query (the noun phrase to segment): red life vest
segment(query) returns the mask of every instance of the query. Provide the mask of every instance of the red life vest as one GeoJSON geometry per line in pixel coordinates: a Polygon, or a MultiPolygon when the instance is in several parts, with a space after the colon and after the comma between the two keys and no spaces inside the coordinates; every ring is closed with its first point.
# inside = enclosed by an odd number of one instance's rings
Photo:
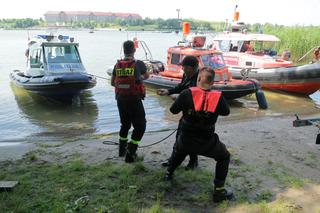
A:
{"type": "Polygon", "coordinates": [[[136,79],[135,74],[136,71],[135,68],[136,63],[135,60],[118,60],[118,61],[115,67],[115,93],[122,96],[137,96],[142,98],[145,97],[145,88],[141,80],[140,79],[136,79]]]}
{"type": "Polygon", "coordinates": [[[190,89],[191,91],[194,105],[195,111],[204,111],[214,113],[218,104],[219,100],[221,96],[221,92],[219,91],[206,91],[201,89],[197,87],[191,87],[190,89]]]}

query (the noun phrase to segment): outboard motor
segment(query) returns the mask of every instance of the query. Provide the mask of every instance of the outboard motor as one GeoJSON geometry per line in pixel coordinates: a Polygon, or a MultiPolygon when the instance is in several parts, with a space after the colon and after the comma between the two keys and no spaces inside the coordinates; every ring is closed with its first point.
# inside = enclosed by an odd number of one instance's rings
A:
{"type": "Polygon", "coordinates": [[[144,62],[147,68],[147,70],[148,72],[156,74],[160,72],[164,71],[165,67],[164,63],[160,61],[154,60],[145,60],[144,62]]]}

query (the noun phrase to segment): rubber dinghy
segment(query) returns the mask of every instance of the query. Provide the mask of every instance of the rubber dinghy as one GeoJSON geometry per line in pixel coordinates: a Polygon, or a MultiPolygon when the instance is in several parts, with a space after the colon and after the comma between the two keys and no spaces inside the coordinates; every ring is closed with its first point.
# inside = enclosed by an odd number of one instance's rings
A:
{"type": "Polygon", "coordinates": [[[192,55],[198,58],[200,67],[208,66],[213,68],[215,71],[215,82],[212,89],[218,90],[222,92],[225,98],[230,100],[242,97],[250,94],[255,93],[260,108],[267,109],[267,103],[264,94],[261,89],[258,80],[250,79],[243,80],[233,79],[231,74],[225,64],[223,56],[221,52],[211,49],[203,48],[206,37],[202,36],[198,36],[193,38],[191,42],[179,42],[177,46],[170,47],[167,52],[167,64],[166,68],[160,61],[145,61],[150,71],[150,78],[144,81],[147,84],[164,88],[171,88],[180,83],[183,76],[183,71],[180,63],[185,56],[192,55]]]}
{"type": "Polygon", "coordinates": [[[240,71],[239,70],[230,68],[230,72],[232,73],[233,77],[238,79],[246,77],[251,78],[257,79],[261,84],[263,88],[279,90],[288,92],[301,94],[305,95],[309,95],[319,90],[320,86],[320,63],[315,63],[313,64],[308,64],[299,66],[285,67],[278,68],[260,69],[244,69],[240,71]]]}

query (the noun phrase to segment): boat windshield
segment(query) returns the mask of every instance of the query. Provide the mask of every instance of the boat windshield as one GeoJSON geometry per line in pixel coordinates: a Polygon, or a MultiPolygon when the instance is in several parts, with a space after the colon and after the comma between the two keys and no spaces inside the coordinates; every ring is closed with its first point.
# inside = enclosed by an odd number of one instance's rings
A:
{"type": "Polygon", "coordinates": [[[55,45],[51,45],[49,46],[44,46],[44,48],[46,60],[49,63],[81,63],[79,55],[77,50],[76,45],[67,45],[61,46],[63,45],[59,45],[53,46],[55,45]]]}
{"type": "Polygon", "coordinates": [[[225,65],[225,64],[222,54],[212,54],[208,55],[203,55],[201,56],[201,60],[204,66],[212,67],[214,69],[218,69],[226,66],[225,65]]]}
{"type": "Polygon", "coordinates": [[[245,43],[249,43],[252,48],[251,54],[263,55],[267,55],[274,56],[278,54],[275,50],[276,42],[272,41],[246,41],[238,40],[240,41],[234,40],[223,40],[219,42],[219,47],[222,52],[246,52],[248,47],[244,47],[245,43]]]}

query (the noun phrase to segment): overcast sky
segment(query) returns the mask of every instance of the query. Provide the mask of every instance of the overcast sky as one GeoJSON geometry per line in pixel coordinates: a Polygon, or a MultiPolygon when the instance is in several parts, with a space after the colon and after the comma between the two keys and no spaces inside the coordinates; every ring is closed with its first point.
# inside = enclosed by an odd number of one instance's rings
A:
{"type": "Polygon", "coordinates": [[[165,19],[178,17],[176,9],[181,9],[180,14],[181,18],[191,18],[210,21],[225,21],[225,19],[232,19],[234,7],[238,3],[240,12],[240,20],[249,23],[265,23],[267,22],[275,24],[293,25],[297,24],[302,25],[320,25],[320,0],[197,0],[193,1],[189,0],[99,0],[54,0],[50,1],[38,0],[9,0],[2,3],[0,9],[0,18],[41,18],[45,12],[50,10],[59,11],[66,11],[70,10],[77,11],[121,12],[139,13],[143,18],[147,17],[156,18],[160,17],[165,19]]]}

